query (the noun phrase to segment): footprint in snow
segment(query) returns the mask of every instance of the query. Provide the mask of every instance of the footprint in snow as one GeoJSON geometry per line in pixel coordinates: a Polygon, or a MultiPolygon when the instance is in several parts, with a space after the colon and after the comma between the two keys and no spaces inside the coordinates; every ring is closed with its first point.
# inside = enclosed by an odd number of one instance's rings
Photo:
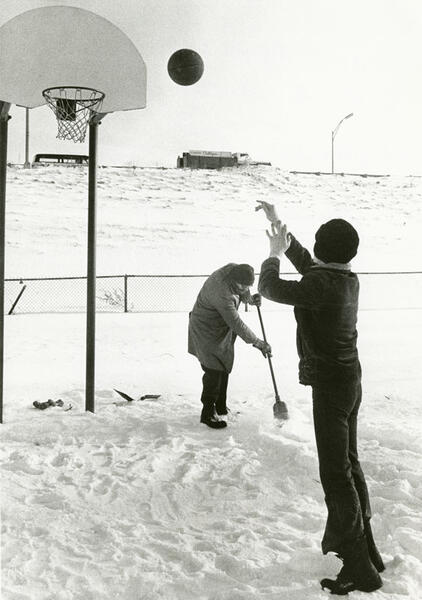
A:
{"type": "Polygon", "coordinates": [[[53,510],[62,510],[66,508],[66,503],[64,499],[59,495],[52,492],[45,493],[33,494],[26,499],[25,503],[31,505],[40,505],[53,510]]]}

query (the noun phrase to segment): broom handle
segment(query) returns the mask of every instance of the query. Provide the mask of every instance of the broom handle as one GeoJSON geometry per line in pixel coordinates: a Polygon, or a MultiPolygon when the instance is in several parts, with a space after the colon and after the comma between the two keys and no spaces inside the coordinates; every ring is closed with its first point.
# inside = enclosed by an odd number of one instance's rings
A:
{"type": "MultiPolygon", "coordinates": [[[[280,398],[278,392],[271,360],[271,356],[267,355],[269,365],[273,384],[275,393],[275,396],[276,402],[280,402],[280,398]]],[[[262,317],[260,307],[258,306],[257,305],[257,309],[261,326],[264,341],[268,344],[266,336],[262,317]]]]}

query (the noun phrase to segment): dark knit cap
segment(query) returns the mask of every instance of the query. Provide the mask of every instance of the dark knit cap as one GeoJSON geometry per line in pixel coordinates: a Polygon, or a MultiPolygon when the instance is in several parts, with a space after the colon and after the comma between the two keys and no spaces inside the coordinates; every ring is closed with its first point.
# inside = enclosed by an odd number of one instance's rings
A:
{"type": "Polygon", "coordinates": [[[254,271],[253,267],[247,264],[240,264],[234,266],[230,272],[230,276],[231,280],[237,283],[245,285],[252,286],[255,280],[254,271]]]}
{"type": "Polygon", "coordinates": [[[348,263],[357,253],[359,242],[359,237],[357,232],[351,224],[342,219],[332,219],[320,227],[316,233],[315,238],[314,253],[315,257],[324,262],[348,263]]]}

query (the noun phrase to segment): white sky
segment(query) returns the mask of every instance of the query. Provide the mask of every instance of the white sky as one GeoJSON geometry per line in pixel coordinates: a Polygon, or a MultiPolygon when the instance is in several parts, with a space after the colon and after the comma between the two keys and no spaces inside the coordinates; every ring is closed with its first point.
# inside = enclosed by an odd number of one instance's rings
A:
{"type": "MultiPolygon", "coordinates": [[[[110,20],[130,37],[144,58],[148,69],[147,109],[127,113],[115,113],[106,117],[100,129],[99,163],[175,166],[177,155],[189,149],[225,150],[247,152],[255,159],[266,160],[285,169],[330,171],[331,165],[331,132],[342,117],[351,112],[355,115],[343,123],[335,140],[336,169],[340,171],[378,173],[422,173],[422,1],[415,0],[224,0],[72,0],[59,3],[89,9],[110,20]],[[200,52],[205,64],[205,72],[200,82],[190,87],[176,86],[167,75],[167,60],[173,52],[184,46],[200,52]]],[[[30,111],[30,155],[40,152],[86,152],[88,146],[56,141],[56,123],[48,109],[44,107],[30,111]]],[[[13,106],[9,132],[9,161],[24,161],[24,109],[13,106]]],[[[30,8],[59,4],[56,0],[0,0],[0,24],[30,8]]]]}

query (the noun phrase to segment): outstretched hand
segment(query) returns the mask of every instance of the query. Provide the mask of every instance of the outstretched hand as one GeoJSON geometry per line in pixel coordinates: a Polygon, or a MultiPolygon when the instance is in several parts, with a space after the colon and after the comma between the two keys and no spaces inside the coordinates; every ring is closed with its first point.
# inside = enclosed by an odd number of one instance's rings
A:
{"type": "Polygon", "coordinates": [[[281,222],[271,223],[271,233],[266,230],[267,237],[269,238],[270,244],[270,257],[275,257],[280,258],[281,254],[283,254],[287,251],[290,246],[291,240],[291,234],[287,230],[287,225],[282,225],[281,222]]]}
{"type": "Polygon", "coordinates": [[[264,201],[259,201],[258,199],[257,204],[259,205],[255,207],[255,211],[264,210],[264,212],[268,220],[272,223],[276,223],[279,219],[276,209],[274,205],[264,201]]]}

